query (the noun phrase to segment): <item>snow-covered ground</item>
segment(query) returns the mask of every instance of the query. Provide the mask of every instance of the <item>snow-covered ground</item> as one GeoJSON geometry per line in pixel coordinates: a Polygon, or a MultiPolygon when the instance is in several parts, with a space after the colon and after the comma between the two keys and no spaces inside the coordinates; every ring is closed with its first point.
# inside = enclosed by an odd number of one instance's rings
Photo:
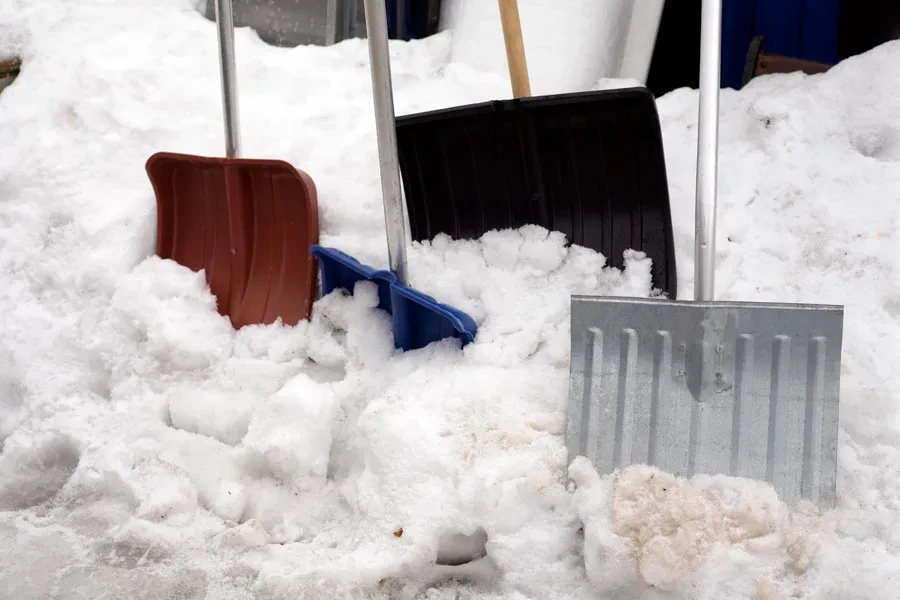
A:
{"type": "MultiPolygon", "coordinates": [[[[536,228],[490,234],[477,241],[438,241],[411,249],[413,285],[471,313],[481,325],[478,339],[462,351],[450,342],[405,354],[393,353],[388,324],[368,289],[318,300],[310,323],[233,330],[216,312],[202,276],[153,256],[155,204],[143,161],[159,149],[220,156],[223,145],[214,25],[195,12],[193,0],[6,0],[0,4],[0,52],[17,52],[25,59],[22,75],[0,95],[0,597],[5,599],[482,598],[495,600],[621,598],[900,599],[900,77],[900,43],[888,44],[817,77],[767,77],[722,97],[718,291],[720,298],[838,303],[846,305],[838,509],[829,512],[783,506],[765,484],[704,476],[686,482],[640,467],[601,479],[579,462],[570,473],[581,484],[576,494],[567,491],[564,430],[567,390],[570,292],[648,295],[648,264],[635,257],[624,273],[603,268],[604,258],[536,228]]],[[[310,173],[319,187],[322,241],[379,266],[386,262],[366,45],[355,39],[330,48],[271,49],[245,29],[236,33],[245,157],[283,158],[310,173]]],[[[510,95],[505,78],[449,61],[452,40],[449,31],[426,41],[392,45],[397,111],[403,113],[510,95]]],[[[660,99],[683,293],[690,294],[697,93],[681,89],[660,99]]]]}

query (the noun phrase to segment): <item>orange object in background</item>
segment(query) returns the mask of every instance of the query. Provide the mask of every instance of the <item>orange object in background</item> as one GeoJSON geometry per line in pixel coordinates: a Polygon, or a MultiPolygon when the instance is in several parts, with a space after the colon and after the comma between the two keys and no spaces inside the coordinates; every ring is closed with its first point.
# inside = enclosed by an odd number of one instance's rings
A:
{"type": "Polygon", "coordinates": [[[145,166],[157,198],[157,254],[196,271],[205,269],[206,280],[217,299],[218,311],[229,318],[236,329],[248,324],[270,324],[280,317],[286,325],[293,325],[309,316],[316,289],[317,277],[316,259],[309,253],[310,246],[318,242],[317,192],[312,179],[286,162],[277,160],[215,158],[163,152],[150,156],[145,166]]]}
{"type": "Polygon", "coordinates": [[[216,296],[219,313],[229,317],[234,328],[255,324],[270,324],[280,317],[286,325],[294,325],[309,316],[317,287],[317,260],[310,252],[310,247],[318,242],[318,212],[316,187],[310,176],[284,161],[239,158],[240,136],[239,132],[233,22],[231,0],[216,0],[216,18],[221,76],[226,158],[216,158],[166,152],[156,153],[147,160],[146,167],[157,201],[157,254],[194,270],[203,270],[212,293],[216,296]]]}

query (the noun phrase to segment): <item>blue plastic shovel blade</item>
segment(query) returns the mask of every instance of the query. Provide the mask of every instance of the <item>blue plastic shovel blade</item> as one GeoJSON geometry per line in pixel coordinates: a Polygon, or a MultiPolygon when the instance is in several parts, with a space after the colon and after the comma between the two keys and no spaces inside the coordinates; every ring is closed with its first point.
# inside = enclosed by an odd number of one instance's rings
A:
{"type": "Polygon", "coordinates": [[[467,313],[438,302],[432,297],[399,283],[391,271],[379,270],[363,264],[353,257],[336,249],[313,245],[309,252],[319,260],[323,296],[338,288],[352,292],[356,283],[363,280],[371,281],[379,287],[379,307],[392,315],[394,341],[395,347],[405,351],[422,348],[433,342],[452,337],[460,339],[463,346],[473,341],[477,331],[477,324],[467,313]]]}
{"type": "Polygon", "coordinates": [[[357,282],[363,280],[371,281],[378,286],[379,303],[378,308],[392,314],[392,300],[390,288],[396,281],[396,277],[392,272],[385,270],[378,270],[363,264],[353,257],[338,250],[317,245],[312,245],[309,252],[319,260],[322,285],[322,295],[326,295],[335,289],[344,289],[352,293],[357,282]]]}

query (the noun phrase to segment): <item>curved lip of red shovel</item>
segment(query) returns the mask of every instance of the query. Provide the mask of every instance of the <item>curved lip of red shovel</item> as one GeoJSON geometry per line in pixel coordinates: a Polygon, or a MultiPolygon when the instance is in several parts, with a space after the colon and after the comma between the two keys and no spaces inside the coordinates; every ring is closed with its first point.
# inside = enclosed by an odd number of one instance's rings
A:
{"type": "Polygon", "coordinates": [[[157,208],[157,255],[197,271],[204,270],[207,282],[217,301],[217,312],[228,317],[235,328],[256,324],[270,324],[280,318],[284,324],[292,326],[309,317],[317,288],[317,260],[309,251],[319,238],[317,190],[311,176],[282,160],[207,157],[160,151],[148,158],[145,167],[156,196],[157,208]]]}

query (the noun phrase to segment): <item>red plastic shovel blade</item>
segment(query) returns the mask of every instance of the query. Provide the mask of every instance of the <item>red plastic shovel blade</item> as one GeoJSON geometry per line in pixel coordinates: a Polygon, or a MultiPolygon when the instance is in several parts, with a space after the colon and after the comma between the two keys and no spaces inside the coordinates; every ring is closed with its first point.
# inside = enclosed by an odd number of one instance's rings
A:
{"type": "Polygon", "coordinates": [[[145,165],[157,199],[157,254],[196,271],[205,270],[206,279],[217,300],[218,312],[229,317],[235,329],[250,324],[270,324],[280,317],[285,324],[294,325],[309,316],[315,295],[317,276],[316,259],[309,252],[310,246],[318,242],[317,188],[309,175],[280,160],[214,158],[164,152],[153,154],[145,165]]]}

